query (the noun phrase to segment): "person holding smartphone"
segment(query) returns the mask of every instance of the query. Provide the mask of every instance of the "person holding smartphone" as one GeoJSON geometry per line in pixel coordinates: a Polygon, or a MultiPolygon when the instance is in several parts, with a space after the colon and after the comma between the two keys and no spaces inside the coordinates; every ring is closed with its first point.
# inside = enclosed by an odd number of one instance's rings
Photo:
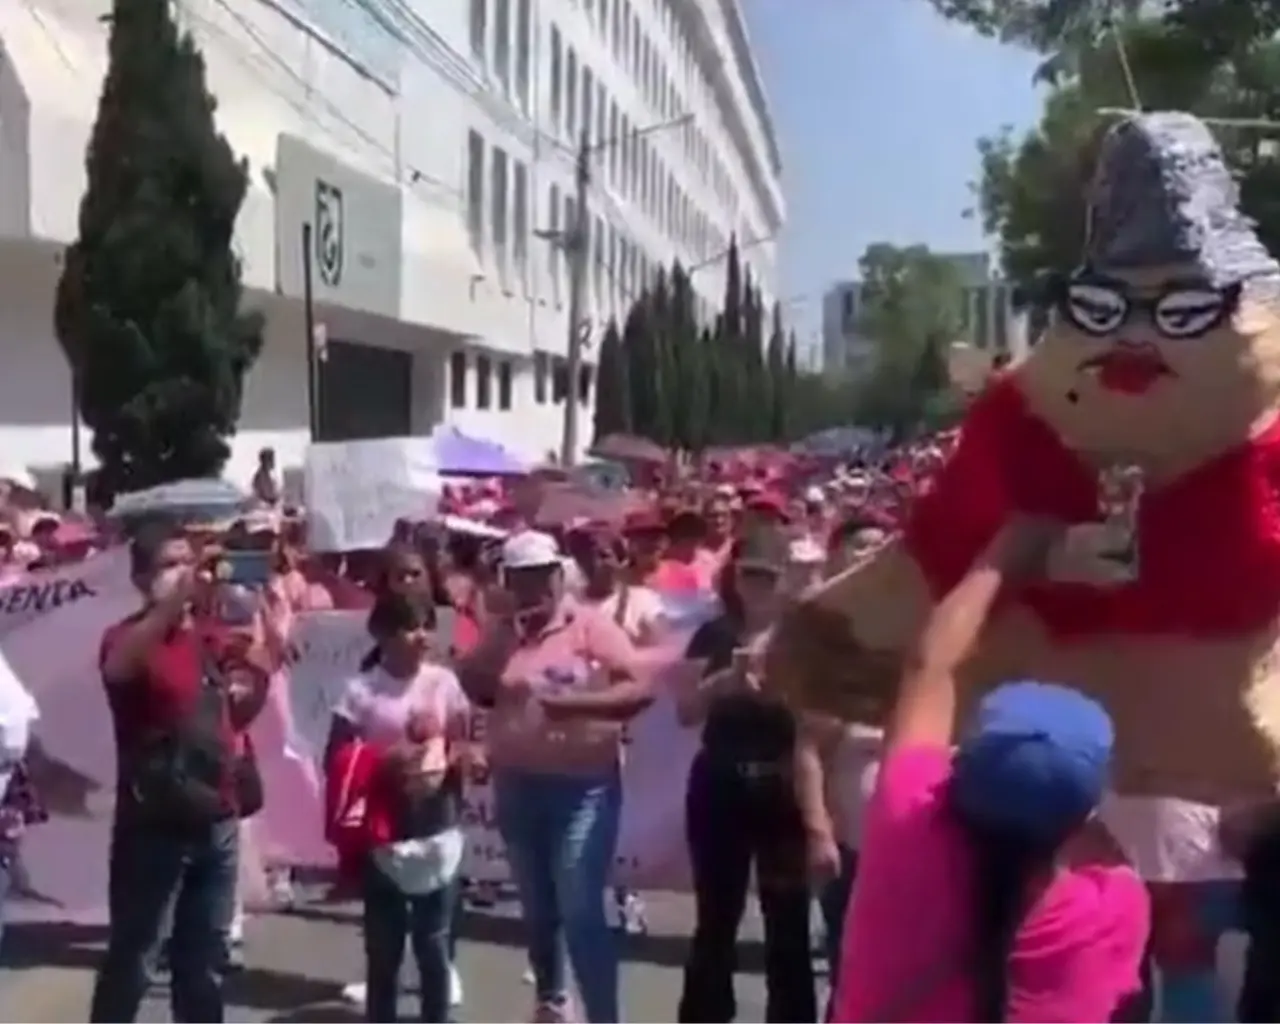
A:
{"type": "Polygon", "coordinates": [[[735,546],[719,580],[723,613],[698,629],[685,652],[700,680],[678,697],[677,712],[683,726],[702,726],[702,745],[691,768],[686,797],[686,828],[696,901],[696,921],[686,963],[677,1020],[684,1022],[726,1022],[734,1019],[736,1008],[733,982],[736,940],[755,868],[764,925],[768,1022],[811,1022],[818,1019],[809,937],[811,895],[806,867],[806,836],[792,776],[798,727],[790,711],[761,691],[764,645],[784,599],[784,580],[790,563],[788,539],[777,527],[762,524],[751,529],[735,546]]]}
{"type": "Polygon", "coordinates": [[[99,664],[114,727],[119,775],[109,858],[109,928],[107,948],[96,977],[88,1019],[93,1022],[134,1021],[150,982],[149,972],[170,927],[171,997],[174,1020],[219,1021],[223,1019],[222,973],[225,939],[234,910],[239,846],[239,818],[246,794],[240,785],[241,733],[260,707],[266,679],[256,647],[196,615],[214,582],[185,532],[175,524],[155,523],[141,528],[130,545],[131,576],[142,597],[142,607],[103,633],[99,664]]]}

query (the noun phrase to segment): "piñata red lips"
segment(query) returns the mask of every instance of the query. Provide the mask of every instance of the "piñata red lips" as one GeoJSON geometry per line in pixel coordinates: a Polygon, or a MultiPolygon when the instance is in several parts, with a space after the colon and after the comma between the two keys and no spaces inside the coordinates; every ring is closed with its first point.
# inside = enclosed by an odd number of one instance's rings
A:
{"type": "Polygon", "coordinates": [[[1080,367],[1082,371],[1094,375],[1099,385],[1106,390],[1125,395],[1141,395],[1146,393],[1163,377],[1172,376],[1173,372],[1154,347],[1146,345],[1134,345],[1123,344],[1083,362],[1080,367]]]}

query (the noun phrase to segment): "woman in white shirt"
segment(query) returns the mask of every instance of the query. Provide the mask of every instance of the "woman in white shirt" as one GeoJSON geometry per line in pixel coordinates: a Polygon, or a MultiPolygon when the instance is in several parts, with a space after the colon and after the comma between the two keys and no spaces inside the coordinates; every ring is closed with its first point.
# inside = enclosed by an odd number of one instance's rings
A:
{"type": "Polygon", "coordinates": [[[629,582],[626,577],[627,552],[623,540],[605,526],[589,526],[571,532],[566,539],[566,547],[584,577],[582,600],[595,605],[624,630],[637,648],[651,646],[661,639],[667,628],[665,608],[659,595],[651,588],[629,582]]]}

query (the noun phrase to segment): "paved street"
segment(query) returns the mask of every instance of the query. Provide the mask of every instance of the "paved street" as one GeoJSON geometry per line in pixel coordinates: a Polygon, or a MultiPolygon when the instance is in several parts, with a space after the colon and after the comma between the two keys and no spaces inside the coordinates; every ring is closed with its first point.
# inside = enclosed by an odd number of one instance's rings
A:
{"type": "MultiPolygon", "coordinates": [[[[359,1019],[338,997],[342,983],[356,979],[359,969],[359,940],[355,906],[309,903],[292,912],[255,918],[248,925],[247,969],[230,984],[229,1021],[343,1021],[359,1019]]],[[[0,1020],[32,1022],[68,1022],[85,1020],[93,969],[101,948],[102,930],[57,926],[17,926],[5,937],[6,961],[13,966],[0,972],[0,1020]]],[[[521,979],[525,966],[513,908],[506,904],[494,910],[468,914],[459,962],[466,992],[462,1021],[515,1022],[528,1020],[531,992],[521,979]]],[[[691,909],[687,898],[654,894],[648,898],[650,936],[628,939],[624,978],[624,1012],[630,1022],[669,1021],[674,1018],[691,909]]],[[[763,1016],[763,983],[760,973],[759,918],[751,911],[744,926],[743,973],[739,978],[739,1021],[761,1021],[763,1016]]],[[[143,1011],[142,1021],[168,1021],[167,990],[158,985],[143,1011]]],[[[402,1011],[412,1020],[412,1003],[406,1000],[402,1011]]]]}

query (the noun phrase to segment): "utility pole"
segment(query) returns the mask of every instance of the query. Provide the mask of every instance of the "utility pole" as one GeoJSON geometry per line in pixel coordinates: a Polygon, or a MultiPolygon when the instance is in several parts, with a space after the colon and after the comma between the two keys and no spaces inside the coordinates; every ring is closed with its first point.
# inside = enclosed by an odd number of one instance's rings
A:
{"type": "Polygon", "coordinates": [[[591,150],[588,131],[585,127],[581,136],[576,162],[574,216],[563,241],[564,250],[569,261],[568,329],[567,342],[567,382],[561,451],[561,465],[572,468],[576,460],[579,419],[579,399],[578,382],[581,370],[583,338],[581,325],[590,256],[590,234],[587,204],[591,178],[591,150]]]}

